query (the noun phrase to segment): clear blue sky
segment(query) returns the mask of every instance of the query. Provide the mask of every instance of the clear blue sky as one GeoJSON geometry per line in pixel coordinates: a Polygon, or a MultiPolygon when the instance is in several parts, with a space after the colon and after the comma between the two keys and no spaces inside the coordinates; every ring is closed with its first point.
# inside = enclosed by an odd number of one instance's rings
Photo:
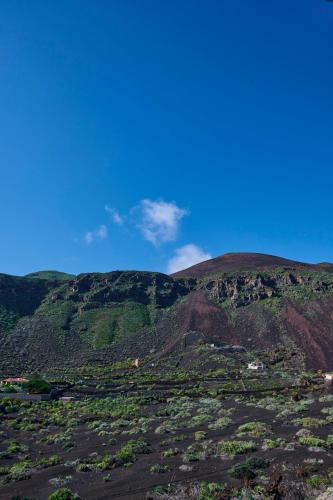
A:
{"type": "Polygon", "coordinates": [[[192,259],[234,251],[264,252],[307,261],[333,261],[333,62],[333,4],[322,0],[180,0],[98,0],[2,0],[0,22],[0,168],[1,172],[0,221],[0,272],[23,274],[41,269],[56,269],[74,273],[120,269],[167,270],[171,259],[179,258],[181,263],[188,264],[192,259]]]}

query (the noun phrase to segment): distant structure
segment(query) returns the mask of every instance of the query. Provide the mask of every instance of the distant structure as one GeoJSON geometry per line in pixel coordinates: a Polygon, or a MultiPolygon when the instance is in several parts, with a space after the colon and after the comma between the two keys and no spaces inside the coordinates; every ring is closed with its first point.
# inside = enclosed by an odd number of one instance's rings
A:
{"type": "Polygon", "coordinates": [[[265,366],[263,362],[250,362],[252,363],[248,363],[248,369],[251,370],[261,370],[265,369],[265,366]]]}
{"type": "Polygon", "coordinates": [[[139,358],[135,358],[137,359],[133,360],[132,365],[134,367],[139,368],[139,363],[140,365],[139,358]]]}
{"type": "Polygon", "coordinates": [[[325,373],[325,380],[329,380],[332,381],[333,379],[333,373],[325,373]]]}
{"type": "Polygon", "coordinates": [[[0,383],[2,385],[8,385],[18,383],[24,383],[29,381],[29,380],[23,377],[11,377],[1,380],[0,383]]]}

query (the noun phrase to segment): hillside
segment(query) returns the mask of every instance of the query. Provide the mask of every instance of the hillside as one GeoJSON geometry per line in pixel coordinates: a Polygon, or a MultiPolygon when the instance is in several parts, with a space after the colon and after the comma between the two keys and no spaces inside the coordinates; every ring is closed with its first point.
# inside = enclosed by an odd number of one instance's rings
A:
{"type": "Polygon", "coordinates": [[[191,267],[173,274],[172,277],[202,277],[211,274],[242,271],[249,270],[269,270],[279,268],[324,270],[328,272],[333,272],[333,265],[328,263],[314,264],[309,264],[291,260],[271,255],[256,253],[228,253],[223,255],[195,265],[191,267]]]}
{"type": "Polygon", "coordinates": [[[62,272],[51,270],[45,270],[43,271],[39,271],[27,274],[26,277],[29,278],[41,279],[45,280],[60,281],[66,281],[74,278],[74,275],[62,272]]]}
{"type": "Polygon", "coordinates": [[[53,274],[41,278],[0,275],[0,337],[1,345],[0,370],[4,373],[44,370],[76,370],[88,366],[101,366],[137,357],[154,363],[168,360],[178,366],[188,366],[203,363],[200,346],[212,343],[223,346],[240,346],[254,356],[264,357],[270,362],[292,363],[295,368],[304,366],[324,370],[333,368],[333,330],[332,326],[333,308],[333,275],[330,264],[320,265],[305,264],[262,254],[228,254],[200,264],[171,277],[160,273],[128,271],[117,271],[109,273],[89,273],[56,281],[53,274]]]}

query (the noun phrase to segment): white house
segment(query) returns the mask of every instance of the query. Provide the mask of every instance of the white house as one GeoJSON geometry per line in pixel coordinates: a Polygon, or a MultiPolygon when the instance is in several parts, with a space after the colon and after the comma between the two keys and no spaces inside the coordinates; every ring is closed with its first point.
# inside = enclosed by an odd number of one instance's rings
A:
{"type": "Polygon", "coordinates": [[[248,369],[253,370],[261,370],[265,368],[265,366],[263,362],[250,362],[252,363],[248,363],[248,369]]]}
{"type": "Polygon", "coordinates": [[[325,376],[325,380],[331,380],[329,381],[333,380],[333,373],[326,373],[325,376]]]}

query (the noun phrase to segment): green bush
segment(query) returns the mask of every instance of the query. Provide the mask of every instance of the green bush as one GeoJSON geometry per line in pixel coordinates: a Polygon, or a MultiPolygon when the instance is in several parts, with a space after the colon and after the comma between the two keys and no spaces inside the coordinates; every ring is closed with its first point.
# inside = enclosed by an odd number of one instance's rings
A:
{"type": "Polygon", "coordinates": [[[254,470],[252,469],[248,463],[243,463],[241,464],[237,464],[230,469],[230,475],[235,478],[237,479],[246,480],[251,480],[255,478],[256,474],[254,470]]]}
{"type": "Polygon", "coordinates": [[[251,468],[256,469],[262,469],[268,467],[268,462],[264,459],[260,457],[253,456],[246,460],[246,464],[248,464],[251,468]]]}
{"type": "Polygon", "coordinates": [[[74,494],[67,488],[60,488],[50,495],[49,494],[48,500],[79,500],[80,497],[76,494],[74,494]]]}
{"type": "Polygon", "coordinates": [[[300,444],[311,447],[326,447],[326,443],[325,440],[318,438],[314,436],[300,436],[299,439],[300,444]]]}
{"type": "Polygon", "coordinates": [[[326,443],[328,447],[333,447],[333,434],[330,434],[327,436],[326,443]]]}
{"type": "Polygon", "coordinates": [[[181,451],[177,448],[170,448],[166,450],[162,453],[162,456],[166,458],[175,456],[179,454],[180,452],[181,451]]]}
{"type": "Polygon", "coordinates": [[[318,427],[326,424],[326,421],[321,419],[310,417],[305,417],[301,418],[297,418],[292,420],[293,425],[300,425],[300,426],[308,428],[313,427],[317,428],[318,427]]]}
{"type": "Polygon", "coordinates": [[[261,422],[248,422],[244,424],[243,424],[238,427],[238,435],[242,435],[247,434],[253,437],[258,437],[266,435],[269,433],[269,429],[268,429],[267,425],[261,422]]]}
{"type": "Polygon", "coordinates": [[[149,445],[142,439],[136,440],[130,440],[118,450],[115,456],[119,460],[125,464],[126,463],[135,462],[137,454],[145,454],[151,452],[149,445]]]}
{"type": "Polygon", "coordinates": [[[197,500],[215,500],[218,496],[219,493],[223,492],[224,488],[224,486],[218,483],[200,483],[199,490],[199,492],[197,500]]]}
{"type": "Polygon", "coordinates": [[[202,431],[197,431],[196,433],[195,431],[194,438],[195,436],[195,441],[200,441],[205,439],[207,434],[206,432],[202,431]]]}
{"type": "Polygon", "coordinates": [[[315,487],[322,486],[320,485],[328,484],[328,480],[325,478],[319,475],[316,474],[311,476],[307,479],[307,482],[310,486],[315,487]]]}
{"type": "Polygon", "coordinates": [[[51,391],[51,385],[46,381],[40,378],[33,378],[27,382],[21,385],[30,393],[37,394],[49,394],[51,391]]]}
{"type": "Polygon", "coordinates": [[[151,473],[164,473],[170,470],[169,466],[167,465],[155,464],[151,466],[149,470],[150,470],[151,473]]]}
{"type": "Polygon", "coordinates": [[[253,456],[246,460],[245,462],[234,465],[229,471],[229,472],[232,477],[246,481],[253,479],[257,476],[256,472],[258,469],[262,469],[268,467],[268,462],[262,458],[253,456]]]}
{"type": "Polygon", "coordinates": [[[229,441],[223,441],[219,443],[219,449],[220,453],[225,454],[231,455],[242,454],[247,452],[256,450],[256,446],[254,442],[252,441],[242,441],[233,440],[229,441]]]}

